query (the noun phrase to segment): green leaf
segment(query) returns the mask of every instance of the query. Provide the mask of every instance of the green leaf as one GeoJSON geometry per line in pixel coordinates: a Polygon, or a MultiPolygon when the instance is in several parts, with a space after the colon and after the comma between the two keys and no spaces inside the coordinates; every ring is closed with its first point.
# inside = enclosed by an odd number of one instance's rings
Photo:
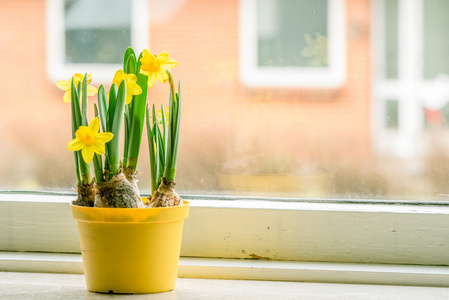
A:
{"type": "MultiPolygon", "coordinates": [[[[102,156],[95,153],[94,156],[93,161],[95,177],[97,183],[105,181],[104,180],[103,171],[103,167],[102,156]]],[[[95,117],[99,118],[99,111],[96,104],[94,102],[94,109],[95,117]]]]}
{"type": "MultiPolygon", "coordinates": [[[[72,85],[71,89],[72,95],[72,122],[76,122],[76,124],[72,123],[72,126],[75,125],[76,131],[81,126],[88,126],[83,123],[84,121],[87,125],[87,121],[86,115],[87,105],[83,105],[84,112],[80,112],[80,108],[79,97],[78,91],[81,90],[81,82],[78,83],[78,90],[75,88],[74,79],[72,76],[72,85]],[[86,120],[83,121],[83,116],[86,120]]],[[[85,162],[81,154],[81,151],[77,151],[78,153],[78,157],[77,162],[79,166],[81,180],[81,184],[90,184],[92,180],[91,174],[90,165],[85,162]]],[[[73,129],[72,130],[72,134],[74,134],[73,129]]],[[[83,101],[86,102],[88,101],[83,101]]]]}
{"type": "MultiPolygon", "coordinates": [[[[130,107],[130,114],[129,118],[130,120],[129,143],[128,157],[126,157],[128,162],[128,166],[134,169],[138,168],[137,167],[137,163],[140,150],[142,136],[145,119],[145,109],[147,97],[148,85],[148,76],[138,73],[137,74],[137,84],[142,88],[142,93],[133,97],[132,104],[130,107]]],[[[141,62],[140,64],[140,59],[144,55],[141,53],[138,60],[136,70],[140,70],[141,62]]]]}
{"type": "Polygon", "coordinates": [[[87,73],[86,73],[83,80],[82,87],[82,125],[84,126],[88,126],[87,115],[87,73]]]}
{"type": "MultiPolygon", "coordinates": [[[[167,73],[169,76],[170,92],[169,101],[170,105],[169,126],[169,132],[166,145],[166,162],[164,172],[164,176],[167,181],[174,180],[175,178],[176,168],[179,140],[180,110],[180,98],[175,92],[173,80],[171,74],[168,70],[167,73]]],[[[180,88],[180,84],[178,88],[180,88]]]]}
{"type": "Polygon", "coordinates": [[[163,132],[163,140],[165,144],[166,139],[167,123],[166,123],[167,121],[165,115],[165,113],[163,105],[161,105],[162,122],[163,132]]]}
{"type": "Polygon", "coordinates": [[[117,97],[114,101],[114,106],[112,104],[112,92],[110,92],[110,111],[113,107],[114,111],[111,119],[111,114],[109,114],[110,118],[110,132],[114,134],[113,139],[109,143],[109,169],[112,174],[117,174],[120,168],[119,144],[120,138],[120,134],[124,113],[126,101],[126,81],[123,79],[118,90],[117,97]]]}
{"type": "Polygon", "coordinates": [[[131,54],[128,58],[127,62],[126,63],[126,67],[124,70],[125,73],[128,74],[137,74],[137,64],[135,56],[135,54],[131,54]]]}
{"type": "MultiPolygon", "coordinates": [[[[72,76],[71,89],[71,109],[72,131],[72,139],[76,138],[76,132],[81,124],[81,116],[78,93],[74,83],[74,79],[72,76]]],[[[85,165],[84,161],[80,162],[80,151],[75,151],[74,154],[75,165],[75,169],[77,180],[77,184],[80,185],[82,184],[81,167],[81,162],[85,165]]],[[[83,172],[86,173],[86,171],[83,172]]]]}
{"type": "Polygon", "coordinates": [[[148,103],[146,106],[146,123],[148,142],[149,150],[150,162],[151,182],[150,180],[151,186],[151,193],[152,195],[157,188],[156,165],[155,148],[154,137],[151,126],[150,115],[150,109],[148,103]]]}
{"type": "Polygon", "coordinates": [[[174,132],[175,131],[172,159],[172,164],[175,168],[176,167],[177,161],[179,142],[180,133],[181,115],[181,84],[179,80],[178,89],[178,93],[174,96],[176,96],[176,112],[177,110],[175,126],[174,132]]]}
{"type": "Polygon", "coordinates": [[[99,155],[95,153],[93,159],[94,171],[95,175],[95,179],[97,183],[103,182],[104,180],[103,172],[102,157],[99,155]]]}
{"type": "Polygon", "coordinates": [[[155,121],[155,126],[154,124],[155,132],[155,136],[157,140],[159,147],[158,155],[161,162],[161,164],[165,166],[165,149],[163,140],[159,126],[157,125],[157,121],[155,121]]]}
{"type": "MultiPolygon", "coordinates": [[[[128,72],[129,64],[129,57],[132,56],[134,57],[134,63],[135,63],[135,58],[136,56],[134,50],[133,51],[132,47],[128,47],[125,52],[124,56],[123,65],[123,70],[124,72],[129,74],[130,73],[136,74],[136,72],[128,72]]],[[[135,68],[135,64],[134,64],[134,68],[135,68]]]]}
{"type": "Polygon", "coordinates": [[[99,115],[97,106],[94,102],[94,111],[95,117],[99,118],[99,115]]]}
{"type": "Polygon", "coordinates": [[[108,130],[107,124],[108,114],[108,102],[105,90],[103,85],[100,85],[98,92],[98,103],[100,119],[102,125],[103,131],[103,132],[107,132],[108,130]]]}
{"type": "Polygon", "coordinates": [[[81,125],[81,116],[78,93],[73,81],[73,77],[72,76],[71,89],[71,106],[72,126],[72,137],[75,138],[75,133],[81,125]]]}
{"type": "Polygon", "coordinates": [[[129,109],[130,109],[129,105],[125,105],[124,122],[124,158],[123,165],[126,167],[128,167],[129,140],[130,128],[130,116],[129,109]]]}
{"type": "Polygon", "coordinates": [[[114,121],[114,115],[116,106],[118,89],[116,84],[114,83],[113,83],[110,88],[109,95],[109,104],[108,115],[107,130],[108,132],[112,132],[112,125],[114,121]]]}

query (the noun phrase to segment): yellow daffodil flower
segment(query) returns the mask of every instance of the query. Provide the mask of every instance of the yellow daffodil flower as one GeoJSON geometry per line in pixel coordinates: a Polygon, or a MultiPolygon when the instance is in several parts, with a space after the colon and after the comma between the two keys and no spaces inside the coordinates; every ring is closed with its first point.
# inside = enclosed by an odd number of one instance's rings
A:
{"type": "MultiPolygon", "coordinates": [[[[71,86],[72,78],[69,80],[63,80],[56,82],[56,86],[62,90],[66,91],[63,98],[65,103],[70,103],[71,101],[71,86]]],[[[79,73],[76,73],[73,78],[74,78],[74,83],[76,87],[77,87],[80,81],[83,82],[84,78],[84,76],[79,73]]],[[[98,90],[93,86],[88,85],[87,88],[87,96],[92,96],[96,94],[98,90]]],[[[87,74],[87,82],[88,84],[92,81],[91,76],[91,74],[87,74]]]]}
{"type": "Polygon", "coordinates": [[[140,59],[141,65],[140,73],[148,76],[148,88],[152,88],[156,81],[156,77],[160,82],[164,83],[168,80],[168,76],[166,70],[176,67],[179,63],[175,60],[168,58],[168,52],[164,52],[158,55],[153,55],[149,50],[143,49],[143,57],[140,59]]]}
{"type": "Polygon", "coordinates": [[[82,155],[83,159],[86,163],[90,163],[94,157],[94,153],[101,155],[105,153],[105,143],[109,142],[113,137],[113,133],[107,132],[99,133],[99,120],[96,116],[90,123],[89,126],[80,126],[76,133],[76,138],[71,141],[67,146],[67,149],[73,151],[77,151],[81,150],[82,155]]]}
{"type": "Polygon", "coordinates": [[[142,93],[142,89],[141,88],[137,83],[137,76],[133,74],[125,74],[123,70],[118,70],[115,74],[113,81],[117,86],[118,87],[119,87],[122,81],[126,79],[126,90],[127,88],[126,97],[126,104],[128,104],[131,102],[133,95],[138,95],[142,93]]]}

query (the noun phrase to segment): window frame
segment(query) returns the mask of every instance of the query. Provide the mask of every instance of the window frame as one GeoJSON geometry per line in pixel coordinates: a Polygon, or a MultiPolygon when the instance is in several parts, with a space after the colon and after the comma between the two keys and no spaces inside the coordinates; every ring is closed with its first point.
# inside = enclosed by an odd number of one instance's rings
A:
{"type": "MultiPolygon", "coordinates": [[[[82,72],[85,73],[95,74],[95,79],[105,83],[111,80],[110,76],[118,69],[122,68],[122,64],[67,64],[64,62],[65,52],[64,1],[60,0],[46,0],[46,9],[47,13],[46,22],[47,37],[46,41],[47,45],[47,76],[52,83],[62,79],[70,78],[73,74],[82,72]]],[[[135,49],[144,49],[149,47],[149,5],[148,0],[130,0],[131,6],[131,46],[135,49]]]]}
{"type": "Polygon", "coordinates": [[[423,0],[403,1],[398,1],[398,78],[387,78],[386,74],[385,27],[385,0],[372,2],[371,26],[372,30],[372,62],[373,70],[372,74],[373,90],[372,95],[373,107],[373,144],[377,154],[390,155],[406,159],[412,159],[418,157],[427,150],[425,146],[428,138],[425,132],[425,122],[423,110],[430,97],[445,98],[449,95],[448,77],[425,78],[422,63],[424,47],[424,23],[423,0]],[[388,127],[385,119],[386,103],[390,99],[398,99],[398,127],[393,129],[388,127]]]}
{"type": "MultiPolygon", "coordinates": [[[[184,196],[191,204],[189,218],[185,221],[181,256],[203,258],[248,259],[282,261],[383,264],[434,265],[449,266],[449,213],[447,201],[423,202],[396,202],[373,200],[323,200],[314,202],[306,199],[283,201],[267,198],[260,198],[197,196],[184,196]]],[[[52,252],[65,253],[80,253],[76,221],[72,218],[69,203],[75,198],[75,194],[67,193],[7,193],[0,193],[0,251],[52,252]]]]}
{"type": "Polygon", "coordinates": [[[280,87],[303,88],[337,88],[342,86],[346,79],[346,25],[345,0],[328,0],[328,19],[329,45],[335,45],[328,49],[329,61],[329,68],[299,67],[258,67],[257,38],[257,13],[256,0],[240,0],[240,18],[239,22],[240,30],[239,69],[241,82],[245,85],[251,87],[280,87]]]}

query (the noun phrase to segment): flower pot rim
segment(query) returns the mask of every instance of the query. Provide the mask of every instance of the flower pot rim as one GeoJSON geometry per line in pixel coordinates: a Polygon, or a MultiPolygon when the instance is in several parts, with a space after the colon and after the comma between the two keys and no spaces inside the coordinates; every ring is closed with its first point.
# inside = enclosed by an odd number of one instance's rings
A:
{"type": "Polygon", "coordinates": [[[83,222],[106,223],[157,223],[177,221],[187,219],[190,205],[188,201],[183,200],[183,205],[171,207],[141,208],[115,208],[87,207],[70,204],[72,211],[72,215],[75,220],[83,222]]]}

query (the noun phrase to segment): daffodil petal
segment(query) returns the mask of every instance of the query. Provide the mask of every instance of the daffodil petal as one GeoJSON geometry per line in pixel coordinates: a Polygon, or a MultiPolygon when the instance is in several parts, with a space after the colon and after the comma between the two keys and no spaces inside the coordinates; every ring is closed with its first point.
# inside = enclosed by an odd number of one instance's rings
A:
{"type": "Polygon", "coordinates": [[[158,57],[155,57],[159,60],[160,59],[165,60],[163,59],[168,59],[168,53],[169,52],[165,51],[163,52],[156,56],[158,57]]]}
{"type": "Polygon", "coordinates": [[[87,145],[83,147],[81,152],[82,154],[83,159],[86,163],[90,163],[92,160],[94,155],[94,151],[92,146],[87,146],[87,145]]]}
{"type": "Polygon", "coordinates": [[[168,59],[166,60],[165,60],[161,62],[160,63],[160,67],[166,69],[170,69],[175,67],[180,63],[177,61],[172,59],[168,59]]]}
{"type": "Polygon", "coordinates": [[[99,121],[98,117],[96,117],[90,122],[89,127],[92,131],[94,133],[98,133],[99,131],[99,121]]]}
{"type": "Polygon", "coordinates": [[[93,150],[96,154],[101,155],[105,153],[105,145],[99,142],[97,142],[92,145],[93,150]]]}
{"type": "Polygon", "coordinates": [[[160,65],[161,68],[168,69],[175,67],[179,64],[176,60],[170,59],[169,59],[167,50],[164,52],[163,52],[156,57],[156,59],[160,65]]]}
{"type": "Polygon", "coordinates": [[[98,91],[98,89],[96,87],[88,85],[87,88],[87,95],[90,96],[94,96],[98,91]]]}
{"type": "Polygon", "coordinates": [[[88,84],[92,81],[91,76],[91,74],[87,74],[87,84],[88,84]]]}
{"type": "Polygon", "coordinates": [[[133,96],[128,90],[126,97],[126,104],[130,104],[132,100],[132,96],[133,96]]]}
{"type": "Polygon", "coordinates": [[[67,148],[68,150],[72,151],[76,151],[80,150],[84,147],[84,143],[83,143],[77,138],[74,139],[68,143],[67,148]]]}
{"type": "Polygon", "coordinates": [[[67,80],[61,80],[56,83],[56,86],[61,89],[66,91],[70,89],[71,87],[71,82],[67,80]]]}
{"type": "Polygon", "coordinates": [[[126,77],[127,77],[127,81],[130,83],[136,83],[137,79],[137,76],[133,74],[127,74],[126,77]]]}
{"type": "Polygon", "coordinates": [[[150,51],[146,49],[144,49],[143,52],[143,57],[149,57],[147,56],[153,57],[154,57],[154,56],[151,51],[150,51]]]}
{"type": "Polygon", "coordinates": [[[71,101],[71,89],[70,89],[66,91],[63,98],[65,104],[66,103],[70,103],[71,101]]]}
{"type": "Polygon", "coordinates": [[[141,93],[142,91],[141,87],[139,85],[135,84],[129,84],[131,85],[127,86],[128,91],[133,95],[137,95],[141,93]]]}
{"type": "Polygon", "coordinates": [[[102,143],[106,143],[110,141],[112,139],[114,135],[112,133],[108,132],[101,132],[103,133],[98,133],[96,136],[96,141],[102,143]]]}
{"type": "Polygon", "coordinates": [[[140,69],[140,74],[147,75],[145,76],[149,76],[150,72],[148,71],[146,71],[142,69],[140,69]]]}
{"type": "Polygon", "coordinates": [[[121,82],[125,79],[125,75],[123,71],[119,69],[120,70],[117,70],[115,74],[113,79],[113,83],[114,83],[118,86],[119,86],[121,82]]]}
{"type": "Polygon", "coordinates": [[[148,88],[150,88],[151,89],[154,85],[156,81],[156,77],[154,73],[149,73],[148,76],[148,88]]]}
{"type": "Polygon", "coordinates": [[[164,70],[161,69],[157,71],[156,74],[157,79],[163,83],[165,83],[168,79],[169,78],[167,72],[164,70]]]}

